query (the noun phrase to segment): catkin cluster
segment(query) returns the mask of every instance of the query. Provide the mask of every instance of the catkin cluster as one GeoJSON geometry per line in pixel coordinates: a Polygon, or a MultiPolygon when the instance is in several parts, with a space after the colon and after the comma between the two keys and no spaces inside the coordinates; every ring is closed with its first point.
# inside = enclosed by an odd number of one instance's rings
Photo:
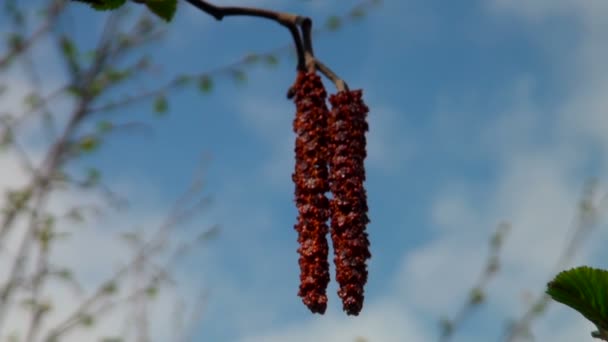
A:
{"type": "Polygon", "coordinates": [[[367,270],[366,261],[371,257],[367,235],[365,228],[368,223],[366,194],[363,184],[365,179],[364,160],[366,156],[366,143],[365,134],[368,129],[366,118],[368,109],[362,100],[362,92],[344,90],[329,98],[332,107],[331,113],[326,107],[326,92],[319,76],[314,73],[300,71],[292,89],[295,95],[296,115],[293,126],[296,135],[295,152],[296,165],[292,178],[295,184],[295,199],[299,215],[295,227],[298,233],[300,276],[299,295],[313,313],[324,313],[327,305],[326,289],[329,281],[328,246],[327,239],[328,228],[327,221],[331,216],[331,235],[334,251],[334,260],[339,288],[338,295],[342,299],[344,311],[350,315],[358,315],[362,308],[364,296],[364,286],[367,280],[367,270]],[[326,198],[326,193],[331,190],[332,200],[326,198]]]}
{"type": "Polygon", "coordinates": [[[299,295],[307,307],[314,313],[324,313],[327,305],[326,287],[329,282],[328,245],[326,237],[328,230],[327,221],[329,217],[329,201],[325,194],[329,189],[327,162],[327,124],[328,110],[326,104],[326,93],[319,76],[314,73],[299,72],[294,88],[295,92],[296,114],[293,125],[296,136],[295,150],[296,166],[292,178],[295,184],[295,199],[299,214],[294,228],[298,231],[300,276],[300,282],[299,295]]]}

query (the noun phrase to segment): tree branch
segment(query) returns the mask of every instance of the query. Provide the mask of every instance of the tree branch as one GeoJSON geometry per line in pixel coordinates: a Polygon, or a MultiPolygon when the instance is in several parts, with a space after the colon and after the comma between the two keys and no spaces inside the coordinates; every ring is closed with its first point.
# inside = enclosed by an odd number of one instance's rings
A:
{"type": "Polygon", "coordinates": [[[274,21],[287,28],[291,34],[297,51],[298,61],[298,68],[300,69],[304,67],[304,52],[301,38],[298,31],[298,25],[307,18],[298,15],[264,9],[245,7],[240,7],[228,6],[222,7],[214,5],[202,0],[185,0],[202,11],[212,16],[217,20],[220,21],[227,16],[247,16],[264,18],[274,21]]]}

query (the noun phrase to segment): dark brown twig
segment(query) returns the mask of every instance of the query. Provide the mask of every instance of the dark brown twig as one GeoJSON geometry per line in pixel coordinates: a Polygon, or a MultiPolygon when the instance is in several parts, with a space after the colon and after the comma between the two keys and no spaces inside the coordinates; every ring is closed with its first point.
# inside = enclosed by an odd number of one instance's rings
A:
{"type": "Polygon", "coordinates": [[[214,5],[202,0],[185,0],[202,11],[212,16],[217,20],[220,21],[227,16],[247,16],[264,18],[274,21],[287,28],[291,33],[297,52],[299,69],[304,65],[304,52],[301,38],[298,32],[298,26],[305,18],[298,15],[257,8],[241,7],[236,7],[230,6],[222,7],[214,5]]]}

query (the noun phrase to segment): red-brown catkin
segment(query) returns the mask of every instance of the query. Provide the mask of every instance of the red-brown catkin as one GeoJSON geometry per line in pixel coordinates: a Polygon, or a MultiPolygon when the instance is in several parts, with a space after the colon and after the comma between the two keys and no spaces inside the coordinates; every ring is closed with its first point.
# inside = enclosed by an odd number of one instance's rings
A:
{"type": "Polygon", "coordinates": [[[371,256],[368,237],[365,229],[369,221],[367,214],[368,209],[366,192],[363,185],[365,178],[364,160],[366,156],[366,141],[365,134],[368,129],[366,118],[368,110],[362,99],[362,90],[354,91],[341,91],[329,98],[332,108],[328,123],[328,130],[330,138],[329,149],[331,154],[330,161],[330,186],[333,197],[330,204],[331,212],[331,235],[334,251],[334,260],[336,268],[336,279],[339,284],[338,296],[342,299],[344,311],[350,315],[358,315],[362,308],[364,297],[364,287],[368,275],[366,262],[371,256]]]}
{"type": "Polygon", "coordinates": [[[324,313],[327,306],[326,288],[329,282],[328,245],[327,238],[328,228],[327,223],[329,216],[329,201],[325,194],[329,189],[327,162],[327,125],[328,111],[326,103],[326,93],[319,76],[314,73],[299,72],[293,90],[295,90],[296,117],[293,123],[293,128],[296,135],[295,150],[296,166],[292,178],[295,184],[295,200],[299,214],[294,228],[298,231],[300,278],[299,295],[307,307],[314,313],[324,313]]]}

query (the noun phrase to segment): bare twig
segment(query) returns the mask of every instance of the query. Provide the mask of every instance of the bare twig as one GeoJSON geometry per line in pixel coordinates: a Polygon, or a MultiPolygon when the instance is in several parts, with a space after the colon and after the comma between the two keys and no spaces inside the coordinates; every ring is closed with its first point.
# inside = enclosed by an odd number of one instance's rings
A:
{"type": "Polygon", "coordinates": [[[5,67],[17,56],[27,50],[32,46],[47,33],[51,30],[68,1],[66,0],[57,0],[52,2],[47,11],[48,15],[46,21],[37,29],[34,32],[29,38],[22,42],[13,45],[13,47],[4,56],[0,56],[0,69],[5,67]]]}
{"type": "Polygon", "coordinates": [[[185,0],[202,11],[212,16],[219,21],[228,16],[247,16],[265,18],[276,22],[289,29],[297,51],[299,69],[304,65],[304,53],[300,36],[298,32],[298,26],[305,18],[298,15],[257,8],[227,6],[223,7],[213,5],[206,1],[200,0],[185,0]]]}
{"type": "Polygon", "coordinates": [[[490,252],[483,269],[478,280],[472,288],[466,301],[460,309],[452,319],[441,319],[441,328],[439,342],[447,342],[453,337],[457,329],[472,312],[484,301],[486,289],[490,280],[495,276],[500,266],[499,257],[499,253],[507,233],[510,229],[510,224],[504,222],[499,224],[489,243],[490,247],[490,252]]]}

